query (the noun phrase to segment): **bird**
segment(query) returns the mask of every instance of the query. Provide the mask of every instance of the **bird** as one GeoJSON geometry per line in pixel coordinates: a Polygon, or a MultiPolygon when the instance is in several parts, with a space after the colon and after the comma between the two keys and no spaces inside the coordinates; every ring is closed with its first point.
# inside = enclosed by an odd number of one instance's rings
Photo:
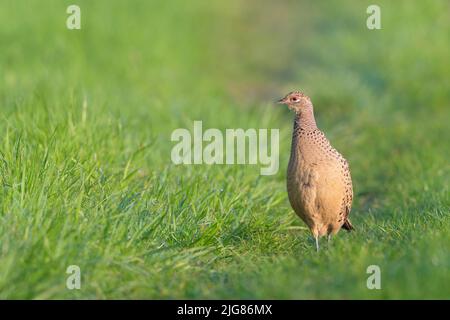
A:
{"type": "Polygon", "coordinates": [[[349,219],[353,198],[353,188],[349,165],[348,161],[334,148],[324,134],[317,126],[312,103],[310,97],[299,91],[292,91],[277,102],[286,105],[295,115],[292,137],[291,152],[287,172],[287,189],[289,201],[293,209],[309,228],[315,240],[316,251],[319,251],[319,238],[327,236],[329,244],[332,235],[337,234],[341,228],[350,231],[355,229],[349,219]]]}

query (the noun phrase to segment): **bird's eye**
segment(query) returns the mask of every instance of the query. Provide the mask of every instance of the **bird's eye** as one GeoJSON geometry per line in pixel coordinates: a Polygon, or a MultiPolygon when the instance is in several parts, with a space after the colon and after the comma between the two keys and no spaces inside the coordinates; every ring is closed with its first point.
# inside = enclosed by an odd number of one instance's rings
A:
{"type": "Polygon", "coordinates": [[[293,97],[292,99],[291,97],[291,101],[296,102],[298,101],[298,98],[297,97],[293,97]]]}

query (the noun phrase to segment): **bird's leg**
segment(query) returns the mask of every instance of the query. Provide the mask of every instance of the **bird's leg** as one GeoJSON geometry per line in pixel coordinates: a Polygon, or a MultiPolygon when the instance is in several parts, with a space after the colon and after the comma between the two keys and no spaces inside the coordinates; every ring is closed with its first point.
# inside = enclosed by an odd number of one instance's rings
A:
{"type": "Polygon", "coordinates": [[[332,233],[328,234],[327,239],[328,244],[330,244],[331,240],[331,234],[332,233]]]}
{"type": "Polygon", "coordinates": [[[315,237],[316,251],[319,252],[319,238],[317,234],[315,237]]]}

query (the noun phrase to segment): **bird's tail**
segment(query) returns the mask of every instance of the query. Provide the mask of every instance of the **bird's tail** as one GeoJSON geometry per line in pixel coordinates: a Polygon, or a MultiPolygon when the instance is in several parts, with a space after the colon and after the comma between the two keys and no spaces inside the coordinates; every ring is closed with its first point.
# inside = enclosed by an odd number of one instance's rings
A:
{"type": "Polygon", "coordinates": [[[354,228],[349,219],[347,218],[342,226],[342,228],[348,231],[350,231],[354,230],[354,228]]]}

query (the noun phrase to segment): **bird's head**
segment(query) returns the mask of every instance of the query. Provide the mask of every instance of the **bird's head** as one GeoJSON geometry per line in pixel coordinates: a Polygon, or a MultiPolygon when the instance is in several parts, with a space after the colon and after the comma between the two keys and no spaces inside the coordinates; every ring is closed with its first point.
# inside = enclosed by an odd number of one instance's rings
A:
{"type": "Polygon", "coordinates": [[[285,97],[279,100],[278,99],[278,103],[287,105],[289,109],[295,111],[296,113],[300,113],[302,109],[308,107],[312,106],[311,101],[309,97],[303,93],[299,91],[295,91],[288,93],[285,97]]]}

